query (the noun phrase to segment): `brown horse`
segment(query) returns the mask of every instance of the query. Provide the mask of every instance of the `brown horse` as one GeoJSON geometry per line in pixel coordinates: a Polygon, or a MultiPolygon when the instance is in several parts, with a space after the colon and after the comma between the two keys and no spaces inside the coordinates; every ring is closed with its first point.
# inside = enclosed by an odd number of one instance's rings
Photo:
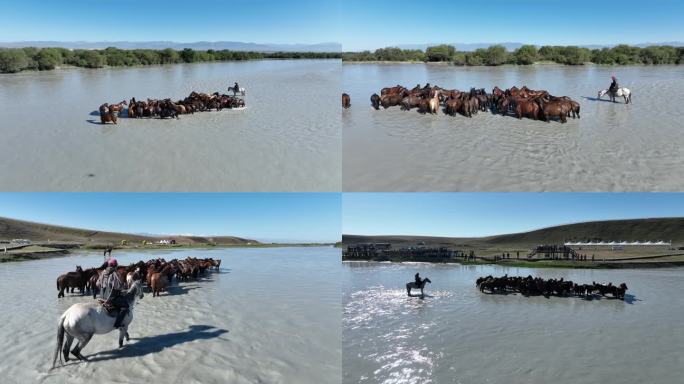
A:
{"type": "Polygon", "coordinates": [[[64,291],[70,288],[78,288],[82,295],[84,294],[87,280],[85,276],[84,272],[81,266],[77,266],[76,271],[67,273],[59,276],[56,282],[58,292],[58,298],[64,297],[64,291]]]}
{"type": "Polygon", "coordinates": [[[453,116],[455,116],[455,115],[461,107],[463,101],[459,98],[451,98],[446,100],[445,105],[445,114],[453,116]]]}
{"type": "Polygon", "coordinates": [[[404,110],[409,110],[413,108],[418,107],[420,103],[423,99],[419,96],[415,95],[410,95],[408,96],[403,98],[401,104],[401,109],[404,110]]]}
{"type": "Polygon", "coordinates": [[[552,102],[545,102],[539,98],[537,102],[541,109],[541,115],[543,115],[544,119],[548,124],[551,118],[558,118],[561,123],[566,123],[568,114],[570,110],[569,105],[565,103],[560,101],[552,102]]]}
{"type": "Polygon", "coordinates": [[[380,96],[374,93],[370,98],[371,104],[374,109],[379,110],[380,104],[380,100],[381,100],[380,96]]]}
{"type": "Polygon", "coordinates": [[[348,109],[350,106],[350,97],[347,93],[343,93],[342,96],[341,101],[342,99],[342,106],[344,109],[348,109]]]}
{"type": "Polygon", "coordinates": [[[539,105],[535,102],[520,98],[516,100],[515,104],[515,111],[517,119],[521,119],[524,117],[529,117],[534,120],[538,120],[539,116],[540,109],[539,105]]]}
{"type": "Polygon", "coordinates": [[[138,111],[138,104],[134,96],[129,102],[129,106],[128,110],[127,115],[130,118],[136,118],[139,116],[138,111]]]}
{"type": "Polygon", "coordinates": [[[381,98],[380,102],[384,109],[386,109],[392,106],[396,106],[401,104],[401,100],[402,101],[404,96],[402,92],[401,94],[389,94],[381,96],[381,98]]]}
{"type": "Polygon", "coordinates": [[[124,105],[127,105],[127,103],[124,99],[121,103],[111,105],[107,103],[103,104],[99,107],[100,116],[101,120],[101,124],[104,124],[108,122],[112,122],[117,125],[118,114],[122,110],[124,105]]]}

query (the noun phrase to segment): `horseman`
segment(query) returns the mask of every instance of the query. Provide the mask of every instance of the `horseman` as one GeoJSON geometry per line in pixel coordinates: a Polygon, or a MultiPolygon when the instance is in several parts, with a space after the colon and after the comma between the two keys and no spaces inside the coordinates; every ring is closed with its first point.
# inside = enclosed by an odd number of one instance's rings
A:
{"type": "Polygon", "coordinates": [[[619,88],[616,77],[615,76],[611,76],[612,82],[608,90],[613,96],[614,97],[619,88]]]}
{"type": "Polygon", "coordinates": [[[236,81],[233,86],[233,87],[228,90],[231,90],[235,92],[233,93],[238,93],[240,89],[238,82],[236,81]]]}
{"type": "Polygon", "coordinates": [[[416,273],[414,277],[415,281],[416,287],[420,287],[421,283],[422,285],[422,280],[419,274],[420,273],[416,273]]]}
{"type": "Polygon", "coordinates": [[[104,300],[104,304],[108,304],[119,310],[115,321],[114,328],[119,328],[122,326],[122,322],[128,311],[129,303],[122,291],[126,289],[124,283],[121,279],[116,270],[118,264],[116,259],[110,258],[108,262],[108,267],[103,271],[98,280],[98,284],[101,288],[101,299],[104,300]]]}

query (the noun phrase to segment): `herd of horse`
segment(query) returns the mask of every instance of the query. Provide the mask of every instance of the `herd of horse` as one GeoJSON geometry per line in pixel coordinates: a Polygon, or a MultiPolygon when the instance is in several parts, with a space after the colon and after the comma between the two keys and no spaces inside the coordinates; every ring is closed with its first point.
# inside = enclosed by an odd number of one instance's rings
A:
{"type": "MultiPolygon", "coordinates": [[[[116,266],[116,273],[126,287],[122,297],[127,301],[128,307],[119,328],[119,347],[123,346],[124,338],[129,341],[128,328],[133,319],[133,311],[136,301],[143,298],[143,280],[155,297],[165,290],[175,276],[177,280],[197,279],[211,269],[219,270],[221,260],[209,258],[201,259],[189,257],[183,260],[172,260],[156,259],[145,262],[141,261],[127,266],[116,266]]],[[[52,368],[56,367],[57,360],[62,361],[62,356],[68,363],[70,354],[82,361],[89,360],[80,353],[95,334],[105,334],[114,330],[116,312],[111,312],[103,300],[74,303],[60,317],[57,330],[57,345],[54,351],[52,368]],[[76,346],[71,350],[72,343],[76,340],[76,346]]],[[[79,289],[81,294],[92,293],[95,298],[99,289],[98,278],[107,266],[106,262],[98,268],[83,269],[78,265],[75,271],[60,275],[57,280],[58,297],[63,297],[65,290],[79,289]]]]}
{"type": "Polygon", "coordinates": [[[578,284],[562,278],[558,279],[546,279],[530,276],[524,277],[503,275],[502,277],[494,277],[490,275],[485,277],[481,277],[476,280],[476,286],[483,292],[503,294],[514,292],[520,293],[526,296],[542,295],[547,298],[552,295],[559,296],[576,296],[591,299],[597,294],[605,297],[609,294],[614,298],[624,300],[627,287],[624,282],[619,285],[613,285],[611,281],[607,284],[592,282],[592,284],[578,284]]]}
{"type": "MultiPolygon", "coordinates": [[[[222,260],[209,258],[201,259],[189,257],[182,260],[174,259],[168,262],[163,259],[156,259],[145,262],[141,261],[133,264],[117,266],[116,271],[121,281],[130,287],[134,281],[145,282],[153,296],[157,296],[166,289],[174,277],[179,281],[186,281],[190,279],[196,279],[205,274],[207,270],[218,270],[222,260]]],[[[64,297],[66,292],[73,293],[76,288],[81,295],[92,294],[94,299],[101,288],[97,284],[99,276],[107,267],[106,261],[100,267],[84,269],[78,265],[74,271],[60,275],[57,279],[58,298],[64,297]]]]}
{"type": "MultiPolygon", "coordinates": [[[[467,117],[471,117],[479,112],[491,111],[491,113],[514,116],[520,119],[524,117],[548,122],[555,120],[565,123],[568,117],[580,118],[580,103],[567,96],[555,96],[544,90],[534,90],[524,86],[520,88],[515,86],[511,88],[503,90],[495,86],[490,94],[483,89],[472,88],[468,91],[462,91],[455,89],[447,89],[427,84],[422,87],[418,85],[411,89],[399,85],[383,88],[379,95],[375,92],[370,99],[373,108],[379,110],[381,106],[385,109],[395,106],[407,111],[415,108],[421,113],[437,114],[442,106],[444,113],[451,116],[459,114],[467,117]]],[[[345,94],[342,99],[344,108],[348,108],[350,104],[349,96],[345,94]]]]}
{"type": "Polygon", "coordinates": [[[244,99],[215,92],[212,94],[200,93],[193,91],[190,95],[182,100],[173,101],[169,98],[163,99],[158,99],[136,100],[134,96],[128,101],[124,100],[119,103],[112,104],[104,103],[99,108],[100,120],[103,125],[109,122],[116,124],[119,116],[127,105],[127,116],[130,118],[179,118],[179,115],[206,111],[239,108],[245,107],[244,99]]]}

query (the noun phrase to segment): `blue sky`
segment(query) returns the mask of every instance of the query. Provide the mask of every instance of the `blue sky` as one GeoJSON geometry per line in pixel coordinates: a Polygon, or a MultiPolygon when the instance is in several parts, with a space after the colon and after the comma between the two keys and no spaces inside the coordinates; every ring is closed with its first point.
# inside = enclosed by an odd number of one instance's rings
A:
{"type": "Polygon", "coordinates": [[[475,237],[526,231],[555,225],[596,220],[657,217],[684,217],[684,194],[650,193],[361,193],[353,194],[345,193],[342,199],[343,234],[421,235],[463,237],[475,237]]]}
{"type": "Polygon", "coordinates": [[[0,193],[0,216],[32,221],[80,228],[132,233],[161,234],[228,235],[245,237],[268,242],[334,242],[340,240],[340,219],[341,197],[337,193],[202,193],[198,194],[186,193],[0,193]]]}
{"type": "Polygon", "coordinates": [[[633,0],[607,1],[585,0],[562,1],[558,0],[521,0],[512,2],[507,0],[425,2],[412,0],[346,0],[342,9],[343,35],[339,40],[345,50],[373,49],[397,44],[518,42],[541,45],[548,44],[571,45],[657,42],[678,40],[684,42],[684,29],[681,25],[684,14],[684,3],[680,0],[659,0],[653,1],[633,0]]]}
{"type": "Polygon", "coordinates": [[[298,0],[294,1],[270,0],[248,1],[182,1],[174,0],[152,1],[127,0],[109,1],[73,0],[65,1],[43,0],[0,0],[0,41],[52,40],[69,41],[148,41],[157,40],[185,42],[204,41],[233,41],[263,43],[317,43],[338,41],[337,21],[341,1],[298,0]]]}

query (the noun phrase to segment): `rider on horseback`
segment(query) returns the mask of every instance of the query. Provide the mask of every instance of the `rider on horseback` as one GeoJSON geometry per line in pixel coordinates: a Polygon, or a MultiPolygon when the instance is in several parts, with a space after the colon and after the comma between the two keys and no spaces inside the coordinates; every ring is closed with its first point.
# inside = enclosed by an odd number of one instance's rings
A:
{"type": "Polygon", "coordinates": [[[238,93],[240,89],[239,84],[238,86],[238,82],[235,82],[233,88],[229,89],[234,91],[234,93],[238,93]]]}
{"type": "Polygon", "coordinates": [[[115,321],[114,328],[119,328],[122,326],[122,322],[128,311],[129,302],[122,293],[125,288],[124,284],[120,278],[116,271],[118,263],[115,258],[110,258],[108,262],[108,267],[103,271],[98,280],[98,284],[101,288],[101,298],[104,302],[103,305],[110,305],[119,310],[115,321]]]}
{"type": "Polygon", "coordinates": [[[609,88],[609,91],[612,95],[616,95],[615,94],[619,88],[616,77],[615,76],[611,76],[612,80],[612,82],[609,88]]]}
{"type": "Polygon", "coordinates": [[[419,275],[419,273],[416,273],[414,277],[415,279],[415,283],[417,287],[420,287],[421,283],[422,285],[422,280],[419,275]]]}

